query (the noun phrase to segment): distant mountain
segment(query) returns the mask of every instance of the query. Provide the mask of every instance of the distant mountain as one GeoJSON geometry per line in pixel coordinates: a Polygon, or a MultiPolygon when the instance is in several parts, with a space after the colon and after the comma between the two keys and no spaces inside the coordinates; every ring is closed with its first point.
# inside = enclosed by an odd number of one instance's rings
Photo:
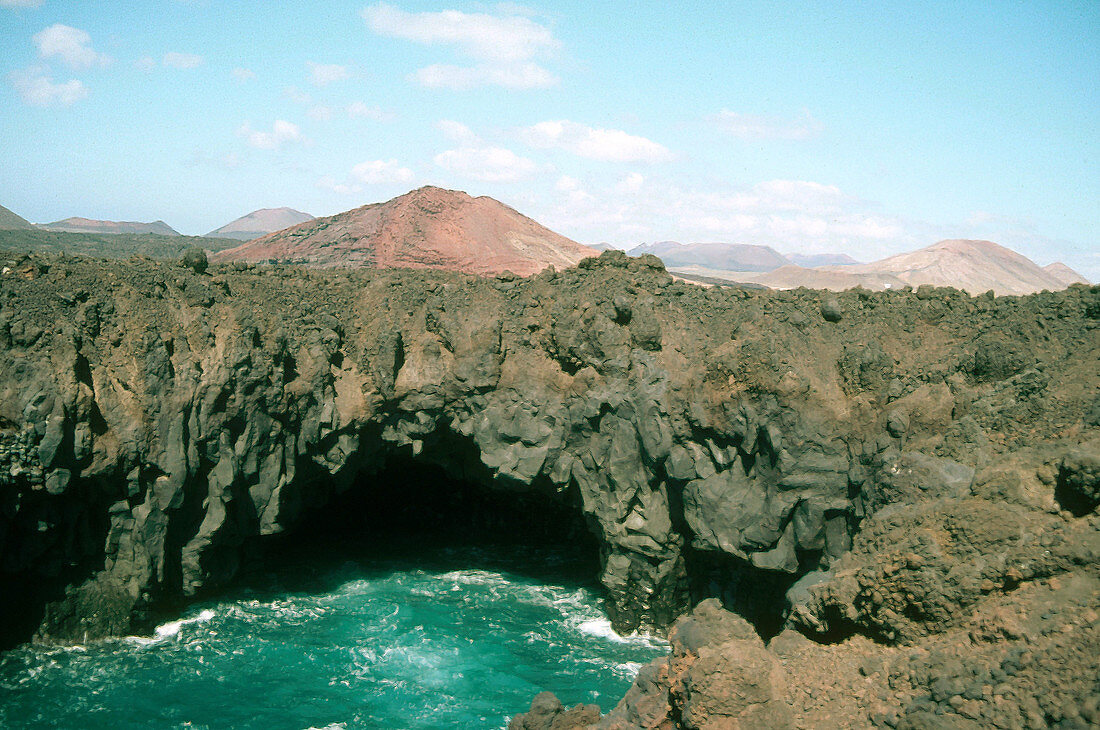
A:
{"type": "Polygon", "coordinates": [[[954,287],[975,295],[991,290],[1000,295],[1015,295],[1065,288],[1068,284],[1020,254],[990,241],[972,240],[946,240],[916,251],[895,255],[873,263],[813,268],[785,267],[774,271],[752,276],[749,280],[776,288],[794,288],[801,286],[839,290],[859,286],[871,289],[894,288],[907,285],[918,286],[923,284],[954,287]]]}
{"type": "Polygon", "coordinates": [[[671,240],[637,246],[629,251],[630,255],[637,256],[646,253],[657,255],[669,268],[697,266],[712,270],[755,272],[771,271],[792,262],[770,247],[762,245],[721,243],[696,243],[682,244],[671,240]]]}
{"type": "Polygon", "coordinates": [[[206,234],[207,237],[226,238],[246,241],[314,219],[312,215],[286,207],[256,210],[206,234]]]}
{"type": "Polygon", "coordinates": [[[1076,283],[1091,284],[1087,279],[1077,272],[1061,262],[1055,262],[1042,267],[1045,272],[1057,279],[1066,286],[1076,283]]]}
{"type": "Polygon", "coordinates": [[[800,267],[809,268],[824,266],[856,265],[862,263],[846,254],[840,253],[808,254],[799,254],[788,254],[787,257],[791,262],[800,267]]]}
{"type": "Polygon", "coordinates": [[[51,231],[84,233],[123,234],[151,234],[175,236],[181,235],[163,221],[159,220],[150,223],[125,221],[110,221],[96,220],[78,217],[73,217],[62,220],[37,226],[41,229],[51,231]]]}
{"type": "Polygon", "coordinates": [[[29,222],[3,206],[0,206],[0,230],[32,229],[33,225],[29,222]]]}
{"type": "Polygon", "coordinates": [[[606,242],[598,242],[600,243],[586,244],[591,248],[597,251],[614,250],[625,250],[620,246],[606,242]]]}
{"type": "Polygon", "coordinates": [[[891,273],[874,272],[852,273],[845,267],[807,268],[791,264],[772,271],[748,276],[748,280],[776,289],[792,289],[800,287],[841,291],[859,286],[867,289],[878,290],[904,287],[907,283],[891,273]]]}
{"type": "Polygon", "coordinates": [[[520,275],[529,275],[550,266],[567,267],[599,252],[563,237],[490,197],[471,197],[465,193],[428,186],[420,188],[386,202],[368,205],[328,217],[311,220],[245,243],[214,256],[218,260],[279,261],[318,267],[435,268],[481,275],[493,275],[507,270],[520,275]]]}
{"type": "Polygon", "coordinates": [[[1021,254],[989,241],[956,239],[942,241],[920,250],[896,255],[874,263],[843,267],[844,273],[892,275],[912,286],[927,284],[938,286],[952,286],[976,295],[991,290],[998,294],[1026,294],[1044,290],[1061,290],[1067,285],[1021,254]]]}

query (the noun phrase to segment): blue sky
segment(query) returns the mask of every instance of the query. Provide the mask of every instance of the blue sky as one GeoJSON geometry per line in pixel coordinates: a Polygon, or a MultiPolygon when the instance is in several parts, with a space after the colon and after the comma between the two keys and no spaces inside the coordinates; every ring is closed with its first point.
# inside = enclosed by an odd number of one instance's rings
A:
{"type": "Polygon", "coordinates": [[[183,233],[202,234],[256,208],[288,206],[324,216],[430,184],[496,197],[575,240],[629,245],[655,240],[765,242],[786,253],[844,251],[864,261],[954,237],[990,238],[1044,263],[1059,259],[1100,281],[1100,5],[1094,1],[633,3],[317,2],[170,0],[102,2],[0,0],[0,137],[4,142],[0,203],[36,223],[75,215],[116,220],[164,220],[183,233]]]}

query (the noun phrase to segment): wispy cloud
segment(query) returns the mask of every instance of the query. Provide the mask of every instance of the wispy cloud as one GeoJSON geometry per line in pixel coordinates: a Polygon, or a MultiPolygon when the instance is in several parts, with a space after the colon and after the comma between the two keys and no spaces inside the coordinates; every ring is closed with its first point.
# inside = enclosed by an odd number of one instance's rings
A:
{"type": "Polygon", "coordinates": [[[380,121],[385,121],[391,118],[393,115],[376,106],[370,106],[361,101],[356,101],[348,105],[345,111],[348,117],[354,119],[370,119],[380,121]]]}
{"type": "Polygon", "coordinates": [[[244,138],[247,144],[257,149],[272,150],[280,149],[286,145],[303,141],[299,126],[284,120],[275,120],[271,131],[255,130],[247,122],[238,129],[238,135],[244,138]]]}
{"type": "Polygon", "coordinates": [[[0,0],[0,7],[7,8],[34,8],[38,7],[42,4],[43,0],[0,0]]]}
{"type": "Polygon", "coordinates": [[[489,85],[518,89],[544,88],[558,83],[557,77],[534,61],[554,54],[562,45],[550,29],[507,6],[499,7],[500,14],[469,13],[453,10],[433,12],[410,13],[384,3],[364,8],[362,15],[371,29],[380,35],[408,40],[426,45],[445,45],[454,48],[456,52],[475,61],[473,66],[434,64],[418,70],[412,77],[420,84],[433,88],[466,89],[489,85]]]}
{"type": "Polygon", "coordinates": [[[353,166],[346,180],[340,181],[329,175],[324,176],[316,181],[317,187],[344,195],[350,195],[362,193],[365,185],[376,185],[408,183],[415,179],[415,173],[410,169],[401,165],[396,159],[366,161],[353,166]]]}
{"type": "Polygon", "coordinates": [[[414,172],[409,168],[400,166],[396,160],[377,160],[360,163],[353,167],[351,173],[352,178],[365,184],[380,184],[387,183],[408,182],[414,179],[414,172]]]}
{"type": "Polygon", "coordinates": [[[754,139],[802,140],[819,136],[825,127],[806,110],[796,119],[788,119],[739,113],[729,110],[723,110],[716,114],[708,116],[706,120],[722,132],[739,138],[754,139]]]}
{"type": "Polygon", "coordinates": [[[44,59],[59,59],[71,68],[80,69],[108,65],[111,61],[110,57],[94,50],[91,45],[91,36],[83,30],[62,24],[54,24],[34,35],[32,39],[38,50],[39,56],[44,59]]]}
{"type": "Polygon", "coordinates": [[[601,129],[566,120],[544,121],[519,131],[521,139],[530,146],[536,148],[559,148],[581,157],[602,161],[623,162],[660,162],[672,159],[672,153],[662,145],[645,138],[614,129],[601,129]]]}
{"type": "Polygon", "coordinates": [[[372,30],[382,35],[400,38],[424,44],[446,44],[456,46],[465,54],[475,58],[502,63],[522,61],[559,48],[560,43],[549,29],[525,17],[514,15],[495,15],[447,10],[436,12],[409,13],[383,3],[364,9],[363,14],[372,30]]]}
{"type": "Polygon", "coordinates": [[[191,69],[202,65],[204,58],[199,55],[187,53],[173,52],[169,52],[164,55],[162,60],[164,65],[178,69],[191,69]]]}
{"type": "Polygon", "coordinates": [[[7,77],[23,101],[30,106],[46,107],[69,106],[88,96],[88,91],[81,81],[75,79],[60,83],[55,83],[43,67],[33,66],[28,68],[11,72],[7,77]]]}
{"type": "Polygon", "coordinates": [[[559,79],[547,70],[535,63],[500,66],[482,65],[471,67],[441,64],[436,64],[419,69],[413,75],[414,80],[423,86],[430,88],[444,88],[456,90],[466,90],[482,86],[492,85],[515,89],[531,89],[552,87],[559,83],[559,79]]]}
{"type": "Polygon", "coordinates": [[[498,147],[465,147],[439,153],[434,158],[435,165],[463,177],[486,182],[515,182],[529,177],[537,171],[537,165],[531,160],[517,155],[510,150],[498,147]]]}
{"type": "Polygon", "coordinates": [[[448,139],[462,144],[465,146],[472,146],[479,145],[481,141],[479,136],[473,132],[471,128],[464,124],[453,120],[445,119],[437,122],[435,126],[448,139]]]}
{"type": "Polygon", "coordinates": [[[351,74],[346,66],[334,64],[321,64],[310,61],[307,61],[306,65],[310,73],[311,83],[316,86],[326,86],[333,83],[350,78],[351,74]]]}
{"type": "Polygon", "coordinates": [[[241,67],[236,67],[231,72],[233,76],[237,81],[244,82],[254,79],[256,76],[255,72],[247,68],[241,67]]]}
{"type": "Polygon", "coordinates": [[[615,183],[590,188],[574,178],[562,177],[542,210],[535,210],[540,222],[580,240],[613,240],[628,248],[646,240],[715,241],[757,243],[775,246],[778,250],[808,253],[845,252],[865,261],[934,242],[936,236],[916,223],[879,211],[876,206],[842,191],[834,185],[808,180],[769,180],[747,186],[709,187],[681,187],[655,177],[629,173],[615,183]]]}

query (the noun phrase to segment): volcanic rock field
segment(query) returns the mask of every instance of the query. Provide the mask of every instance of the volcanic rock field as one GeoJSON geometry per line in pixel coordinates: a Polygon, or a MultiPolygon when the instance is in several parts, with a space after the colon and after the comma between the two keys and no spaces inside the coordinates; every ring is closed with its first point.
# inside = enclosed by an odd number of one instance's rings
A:
{"type": "Polygon", "coordinates": [[[320,520],[344,494],[398,494],[414,513],[421,501],[393,477],[395,463],[418,463],[446,471],[474,498],[542,510],[564,534],[578,523],[593,537],[608,612],[616,630],[669,633],[672,655],[643,668],[629,693],[611,714],[539,695],[514,728],[1054,727],[1097,727],[1100,712],[1100,286],[1018,297],[971,296],[951,288],[832,292],[703,287],[672,279],[657,258],[610,251],[565,270],[489,278],[432,270],[323,270],[237,262],[211,265],[198,250],[178,261],[0,254],[0,625],[2,643],[83,641],[146,630],[168,611],[226,587],[276,539],[290,542],[303,519],[320,520]]]}

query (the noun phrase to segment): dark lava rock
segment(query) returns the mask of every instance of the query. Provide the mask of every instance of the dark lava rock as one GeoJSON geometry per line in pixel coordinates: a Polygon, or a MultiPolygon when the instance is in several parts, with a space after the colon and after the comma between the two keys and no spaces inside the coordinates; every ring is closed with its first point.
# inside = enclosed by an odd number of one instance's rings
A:
{"type": "Polygon", "coordinates": [[[1100,503],[1100,449],[1094,443],[1090,449],[1077,449],[1067,454],[1061,461],[1059,466],[1056,496],[1062,507],[1077,516],[1082,516],[1095,510],[1100,503]]]}
{"type": "Polygon", "coordinates": [[[843,318],[843,314],[839,302],[835,299],[829,299],[821,304],[820,309],[823,318],[827,321],[833,323],[840,322],[843,318]]]}
{"type": "Polygon", "coordinates": [[[184,252],[181,258],[180,263],[183,267],[188,268],[199,274],[205,273],[208,267],[208,259],[206,250],[198,247],[191,247],[184,252]]]}

